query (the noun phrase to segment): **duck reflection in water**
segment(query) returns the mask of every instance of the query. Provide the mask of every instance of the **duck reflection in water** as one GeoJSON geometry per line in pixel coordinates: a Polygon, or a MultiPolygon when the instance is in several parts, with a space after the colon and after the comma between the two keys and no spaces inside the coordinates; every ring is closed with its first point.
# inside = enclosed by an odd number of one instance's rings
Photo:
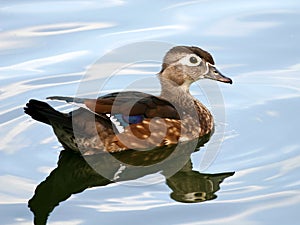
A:
{"type": "Polygon", "coordinates": [[[217,197],[215,193],[220,189],[220,184],[226,178],[232,176],[235,172],[231,172],[212,174],[206,174],[193,170],[190,155],[190,148],[194,143],[187,143],[182,145],[180,151],[175,151],[176,147],[166,147],[138,153],[130,150],[122,153],[115,153],[114,158],[105,154],[100,157],[96,155],[83,157],[80,155],[68,150],[61,151],[57,166],[46,179],[37,186],[34,196],[29,201],[29,207],[34,215],[34,220],[35,224],[46,224],[49,215],[59,203],[65,201],[74,194],[79,193],[89,188],[94,187],[105,186],[115,182],[135,179],[150,174],[158,172],[165,176],[166,184],[172,189],[171,198],[178,202],[191,203],[201,202],[214,199],[217,197]],[[120,173],[120,162],[125,165],[120,173]],[[178,166],[182,166],[182,161],[186,162],[184,166],[178,170],[178,166]],[[156,157],[158,152],[164,152],[164,154],[160,154],[159,158],[156,157]],[[101,175],[98,171],[103,171],[105,176],[101,175]],[[109,172],[111,177],[107,177],[109,172]]]}
{"type": "Polygon", "coordinates": [[[192,170],[190,155],[202,145],[208,141],[214,130],[214,122],[212,114],[199,100],[192,96],[189,90],[191,83],[203,79],[210,79],[231,84],[232,80],[224,75],[215,67],[213,58],[209,53],[199,47],[177,46],[168,51],[164,57],[159,77],[161,85],[161,95],[157,96],[135,91],[118,92],[105,95],[95,99],[54,96],[48,99],[65,101],[85,106],[68,113],[63,113],[56,110],[46,103],[32,99],[26,105],[24,112],[36,120],[52,126],[56,136],[66,150],[62,151],[58,163],[58,167],[50,174],[48,178],[37,187],[35,194],[29,202],[29,206],[35,216],[35,224],[45,224],[49,213],[61,202],[67,199],[73,194],[80,192],[89,187],[104,186],[114,182],[136,179],[146,175],[160,172],[165,176],[167,185],[172,189],[171,199],[181,202],[199,202],[216,198],[215,192],[219,189],[219,185],[225,178],[233,175],[233,173],[209,174],[203,174],[192,170]],[[119,122],[124,129],[118,130],[114,121],[119,122]]]}

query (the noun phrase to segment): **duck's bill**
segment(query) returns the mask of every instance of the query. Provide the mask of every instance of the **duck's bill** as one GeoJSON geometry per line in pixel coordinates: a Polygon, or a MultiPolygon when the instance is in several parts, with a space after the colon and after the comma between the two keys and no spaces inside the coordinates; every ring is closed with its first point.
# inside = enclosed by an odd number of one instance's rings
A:
{"type": "Polygon", "coordinates": [[[205,78],[215,80],[226,83],[228,83],[233,84],[232,79],[229,78],[223,75],[222,74],[216,67],[209,64],[208,65],[208,72],[205,76],[205,78]]]}

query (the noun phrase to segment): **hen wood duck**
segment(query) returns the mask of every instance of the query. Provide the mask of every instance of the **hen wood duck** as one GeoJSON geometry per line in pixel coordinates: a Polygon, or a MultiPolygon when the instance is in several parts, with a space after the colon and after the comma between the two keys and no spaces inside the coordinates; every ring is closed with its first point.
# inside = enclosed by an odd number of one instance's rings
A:
{"type": "Polygon", "coordinates": [[[211,54],[198,47],[176,46],[169,50],[164,57],[161,71],[159,73],[159,77],[161,85],[161,95],[157,96],[135,91],[117,92],[105,95],[95,99],[64,97],[56,96],[47,98],[54,100],[62,100],[67,102],[84,104],[83,107],[66,114],[59,112],[46,103],[31,99],[24,109],[26,113],[36,120],[51,125],[58,139],[66,149],[78,151],[85,155],[93,154],[103,152],[117,152],[132,149],[140,149],[145,150],[163,146],[171,145],[200,138],[212,134],[214,127],[213,117],[207,108],[189,93],[190,84],[198,80],[206,78],[232,84],[232,80],[222,75],[214,65],[214,61],[211,54]],[[123,126],[123,130],[119,131],[113,121],[118,121],[123,126]]]}

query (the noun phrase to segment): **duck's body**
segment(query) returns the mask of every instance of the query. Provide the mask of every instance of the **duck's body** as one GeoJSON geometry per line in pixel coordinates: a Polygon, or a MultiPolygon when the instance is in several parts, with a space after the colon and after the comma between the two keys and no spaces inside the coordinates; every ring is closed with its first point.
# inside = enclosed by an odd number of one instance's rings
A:
{"type": "Polygon", "coordinates": [[[80,108],[68,114],[64,114],[55,110],[46,103],[35,100],[31,100],[27,105],[25,112],[37,120],[48,124],[52,126],[56,135],[65,148],[80,151],[84,154],[93,154],[99,152],[115,152],[130,149],[150,149],[166,145],[176,144],[181,141],[188,141],[203,137],[211,134],[214,128],[213,117],[207,108],[189,93],[189,87],[191,83],[202,78],[206,78],[218,80],[223,82],[232,83],[230,79],[220,74],[213,65],[214,62],[210,54],[199,48],[193,47],[178,46],[171,49],[165,56],[161,72],[159,73],[162,89],[160,97],[140,92],[121,92],[109,94],[95,99],[87,99],[64,97],[51,97],[48,99],[61,100],[84,104],[86,108],[80,108]],[[113,118],[122,124],[123,130],[119,132],[112,120],[113,118]]]}

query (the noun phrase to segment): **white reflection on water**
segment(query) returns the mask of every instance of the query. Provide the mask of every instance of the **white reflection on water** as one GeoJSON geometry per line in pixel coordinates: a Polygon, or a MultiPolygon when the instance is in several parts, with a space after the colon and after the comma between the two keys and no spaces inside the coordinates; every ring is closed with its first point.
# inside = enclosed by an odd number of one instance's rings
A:
{"type": "MultiPolygon", "coordinates": [[[[236,207],[243,209],[238,211],[238,213],[231,215],[227,215],[223,217],[215,219],[210,219],[194,222],[188,223],[184,223],[184,225],[221,224],[227,224],[234,225],[247,224],[251,225],[256,224],[263,224],[259,222],[258,223],[255,219],[251,219],[251,215],[258,213],[262,213],[267,210],[279,208],[296,204],[300,202],[300,191],[284,191],[286,192],[281,192],[269,194],[266,194],[266,196],[259,196],[251,198],[244,199],[245,202],[251,201],[255,202],[260,202],[259,206],[256,204],[251,207],[251,204],[248,203],[249,207],[244,208],[243,201],[230,201],[232,204],[237,203],[236,207]]],[[[215,205],[226,203],[226,201],[219,201],[215,205]]]]}
{"type": "Polygon", "coordinates": [[[41,36],[58,35],[72,33],[77,32],[93,30],[106,28],[111,27],[115,26],[114,25],[113,23],[106,23],[102,22],[104,23],[69,23],[55,24],[43,25],[25,28],[13,31],[10,31],[22,37],[32,37],[41,36]]]}
{"type": "Polygon", "coordinates": [[[61,224],[66,225],[79,225],[84,223],[84,221],[82,220],[71,220],[65,221],[67,220],[62,220],[60,221],[50,222],[46,224],[53,225],[63,225],[61,224]]]}
{"type": "Polygon", "coordinates": [[[168,25],[166,26],[159,26],[146,28],[130,30],[114,32],[112,33],[107,33],[100,36],[100,37],[104,37],[116,35],[123,35],[135,33],[142,33],[144,36],[145,34],[146,33],[151,32],[154,34],[151,36],[153,39],[153,35],[158,36],[162,36],[162,34],[156,33],[159,32],[163,32],[164,37],[166,35],[170,35],[170,32],[176,33],[179,31],[184,31],[185,29],[185,27],[184,26],[176,25],[168,25]]]}
{"type": "MultiPolygon", "coordinates": [[[[266,179],[267,180],[272,180],[289,175],[291,172],[296,170],[300,168],[300,156],[295,156],[295,157],[276,163],[274,163],[277,169],[278,170],[276,174],[266,179]]],[[[297,149],[298,151],[300,150],[300,146],[299,145],[297,149]]],[[[272,166],[272,164],[271,164],[266,167],[272,166]]]]}
{"type": "MultiPolygon", "coordinates": [[[[207,35],[217,36],[219,37],[223,36],[228,37],[247,36],[260,30],[266,29],[269,28],[274,27],[281,24],[280,22],[262,21],[249,21],[246,19],[253,17],[260,16],[256,13],[252,13],[254,14],[244,15],[246,14],[239,15],[235,15],[231,17],[226,18],[225,20],[219,21],[209,28],[208,29],[205,33],[207,35]]],[[[265,13],[260,14],[264,16],[265,13]]]]}
{"type": "Polygon", "coordinates": [[[41,14],[46,13],[54,13],[56,14],[61,13],[65,13],[66,9],[67,9],[75,13],[76,12],[84,10],[95,9],[99,9],[103,8],[119,6],[123,5],[126,1],[118,0],[102,1],[101,4],[97,4],[97,0],[90,0],[86,1],[78,0],[64,1],[66,0],[60,1],[62,0],[47,1],[39,2],[41,1],[32,0],[31,1],[24,3],[21,1],[23,3],[13,4],[14,5],[9,4],[6,6],[2,7],[3,12],[16,13],[37,13],[37,12],[41,14]]]}
{"type": "Polygon", "coordinates": [[[227,1],[217,0],[208,4],[209,1],[201,0],[197,1],[190,1],[172,4],[164,8],[163,11],[172,12],[174,10],[176,17],[178,24],[184,24],[186,29],[189,29],[192,33],[198,25],[200,31],[196,32],[205,36],[216,37],[235,37],[247,36],[282,24],[282,21],[281,21],[275,17],[285,14],[295,14],[299,11],[289,6],[293,5],[297,6],[297,4],[291,0],[284,2],[276,1],[272,2],[272,8],[269,1],[260,1],[258,5],[256,1],[245,1],[241,4],[236,4],[236,1],[232,0],[227,1]],[[267,15],[271,15],[272,19],[268,18],[259,18],[267,15]],[[199,15],[199,8],[205,8],[199,15]],[[184,8],[190,12],[185,14],[184,8]],[[221,14],[223,18],[219,18],[221,14]],[[173,8],[178,8],[176,11],[173,8]]]}
{"type": "MultiPolygon", "coordinates": [[[[30,79],[23,81],[15,82],[5,86],[1,88],[3,92],[0,96],[0,100],[5,100],[9,98],[17,96],[33,90],[37,91],[44,88],[57,87],[61,85],[74,84],[74,85],[80,81],[79,79],[81,74],[76,74],[70,73],[72,74],[64,74],[52,76],[48,76],[41,78],[34,79],[30,79]],[[45,83],[46,80],[51,80],[56,82],[49,83],[45,83]],[[67,79],[70,78],[72,79],[67,79]]],[[[5,113],[9,111],[13,110],[13,108],[7,108],[7,106],[3,109],[2,113],[5,113]]],[[[24,105],[24,102],[21,102],[22,106],[24,105]]],[[[20,105],[17,106],[20,107],[20,105]]]]}
{"type": "MultiPolygon", "coordinates": [[[[236,85],[235,90],[229,89],[224,90],[224,92],[230,92],[230,95],[235,95],[235,97],[236,98],[231,98],[229,107],[244,109],[264,104],[270,101],[287,99],[296,98],[300,96],[300,80],[299,76],[300,70],[300,64],[290,65],[287,69],[267,70],[257,71],[245,73],[238,76],[234,78],[236,85]],[[237,91],[241,94],[237,95],[236,96],[232,91],[237,91]]],[[[278,112],[271,112],[272,115],[278,115],[278,112]]],[[[270,115],[270,111],[268,114],[270,115]]]]}
{"type": "Polygon", "coordinates": [[[23,138],[24,132],[30,130],[29,128],[34,124],[32,123],[28,123],[28,121],[24,121],[23,118],[19,117],[20,118],[13,119],[8,122],[9,123],[0,124],[2,140],[0,144],[0,152],[2,151],[6,153],[7,154],[11,154],[15,153],[25,147],[29,145],[30,141],[23,138]],[[14,126],[17,122],[18,126],[14,126]]]}
{"type": "Polygon", "coordinates": [[[183,7],[196,4],[208,2],[210,0],[195,0],[191,1],[186,1],[178,3],[172,4],[171,4],[168,6],[162,9],[163,10],[168,10],[180,7],[183,7]]]}
{"type": "MultiPolygon", "coordinates": [[[[84,223],[84,220],[72,220],[64,221],[66,220],[63,220],[59,221],[55,221],[51,222],[53,221],[46,223],[49,225],[79,225],[84,223]]],[[[16,218],[15,221],[17,222],[13,223],[8,224],[10,225],[32,225],[32,221],[30,220],[26,220],[22,218],[16,218]]]]}
{"type": "Polygon", "coordinates": [[[17,176],[9,175],[4,175],[0,176],[0,204],[12,204],[23,203],[27,203],[28,199],[28,198],[32,193],[32,189],[33,191],[35,187],[35,183],[32,180],[17,176]]]}
{"type": "Polygon", "coordinates": [[[157,196],[164,196],[169,193],[161,192],[144,192],[137,195],[132,196],[128,197],[115,198],[111,198],[105,199],[106,203],[101,204],[89,205],[81,205],[81,207],[83,207],[95,209],[100,212],[112,212],[133,211],[148,210],[156,208],[164,207],[168,207],[177,205],[181,204],[177,202],[171,202],[168,200],[161,199],[157,196]]]}
{"type": "Polygon", "coordinates": [[[36,26],[27,27],[23,28],[1,32],[0,41],[0,49],[3,50],[20,48],[27,47],[34,45],[34,43],[31,38],[44,36],[48,36],[68,34],[78,32],[88,31],[102,29],[112,27],[116,25],[114,23],[104,22],[99,22],[95,23],[91,22],[74,22],[70,23],[64,23],[48,24],[36,26]]]}
{"type": "MultiPolygon", "coordinates": [[[[289,184],[288,182],[284,183],[284,177],[288,177],[292,172],[299,170],[300,166],[299,164],[300,156],[296,156],[277,162],[270,163],[266,165],[258,166],[242,170],[236,173],[232,184],[234,184],[235,180],[240,180],[240,183],[235,183],[236,187],[235,188],[241,189],[245,188],[249,188],[248,191],[258,191],[262,189],[268,189],[269,187],[274,185],[274,183],[278,182],[278,179],[283,179],[283,183],[279,186],[273,189],[285,188],[289,184]],[[249,184],[246,178],[250,176],[257,176],[264,185],[257,188],[252,189],[249,184]],[[265,172],[262,174],[259,172],[261,171],[265,172]],[[241,181],[244,180],[245,184],[241,181]]],[[[300,151],[300,146],[298,146],[297,150],[300,151]]],[[[266,154],[265,158],[270,158],[266,154]]],[[[262,161],[265,159],[261,159],[262,161]]]]}
{"type": "Polygon", "coordinates": [[[76,51],[74,52],[70,52],[57,55],[51,56],[48,57],[35,59],[23,62],[8,66],[0,67],[0,78],[3,79],[7,78],[8,75],[14,74],[19,71],[24,71],[22,72],[29,71],[39,73],[46,71],[41,69],[45,66],[52,65],[52,66],[57,63],[60,63],[75,59],[75,58],[82,57],[88,54],[90,52],[86,51],[76,51]]]}

